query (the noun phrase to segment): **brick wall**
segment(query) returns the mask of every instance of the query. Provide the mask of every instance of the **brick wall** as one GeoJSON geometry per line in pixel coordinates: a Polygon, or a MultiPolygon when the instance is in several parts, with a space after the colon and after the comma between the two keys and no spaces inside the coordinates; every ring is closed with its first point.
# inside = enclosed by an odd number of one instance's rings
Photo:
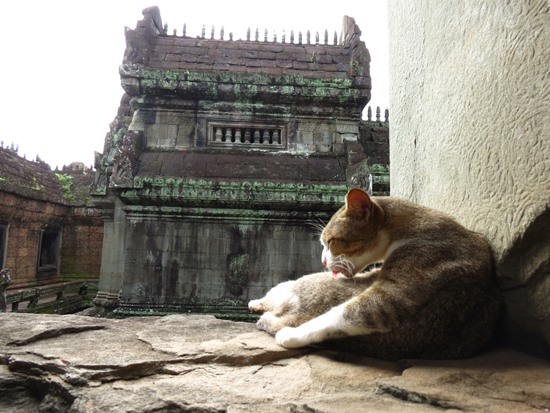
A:
{"type": "Polygon", "coordinates": [[[389,128],[387,123],[385,124],[381,122],[367,122],[365,121],[360,123],[360,143],[362,144],[366,154],[367,154],[370,165],[376,164],[389,165],[389,128]]]}
{"type": "Polygon", "coordinates": [[[103,227],[101,219],[96,210],[85,208],[72,208],[42,201],[32,200],[8,193],[0,192],[1,203],[0,208],[0,221],[8,224],[7,246],[4,267],[9,268],[12,274],[12,283],[11,288],[23,288],[29,286],[46,284],[60,281],[69,278],[98,278],[100,269],[103,234],[103,227]],[[59,228],[61,232],[61,245],[59,251],[58,265],[55,271],[38,272],[37,268],[41,231],[46,228],[59,228]]]}
{"type": "Polygon", "coordinates": [[[102,248],[103,236],[103,224],[100,216],[96,209],[86,208],[75,208],[72,212],[72,221],[63,226],[63,239],[61,247],[61,275],[64,279],[71,278],[98,278],[100,272],[102,248]]]}
{"type": "Polygon", "coordinates": [[[7,247],[4,267],[11,269],[13,283],[12,288],[59,281],[59,270],[53,273],[49,272],[37,276],[37,264],[39,243],[42,229],[49,228],[60,228],[69,211],[68,207],[39,200],[33,200],[8,193],[0,192],[1,203],[0,208],[0,220],[8,225],[7,247]]]}

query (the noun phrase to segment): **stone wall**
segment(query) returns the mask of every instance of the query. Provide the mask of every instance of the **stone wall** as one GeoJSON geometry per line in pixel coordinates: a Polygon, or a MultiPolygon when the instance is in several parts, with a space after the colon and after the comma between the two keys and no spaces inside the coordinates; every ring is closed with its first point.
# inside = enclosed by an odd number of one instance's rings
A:
{"type": "Polygon", "coordinates": [[[185,220],[175,217],[171,219],[166,217],[160,222],[153,217],[146,218],[129,214],[125,256],[126,276],[123,281],[121,300],[127,308],[148,306],[147,308],[178,306],[224,305],[230,300],[239,300],[242,304],[253,298],[262,296],[275,285],[290,278],[294,279],[314,269],[322,270],[317,230],[306,224],[301,225],[289,221],[277,223],[270,222],[260,225],[241,216],[218,221],[199,216],[185,220]]]}
{"type": "Polygon", "coordinates": [[[0,210],[0,221],[9,223],[5,261],[4,266],[12,271],[12,283],[11,288],[15,288],[38,284],[43,284],[60,280],[58,271],[37,274],[37,260],[41,229],[47,227],[58,227],[68,212],[64,206],[52,204],[38,200],[30,200],[8,193],[2,193],[2,204],[0,210]]]}
{"type": "Polygon", "coordinates": [[[420,1],[391,0],[390,5],[390,34],[392,131],[391,138],[391,193],[453,214],[468,227],[485,234],[494,247],[500,281],[506,300],[506,336],[517,346],[535,353],[550,356],[550,149],[550,80],[548,68],[550,57],[550,4],[545,0],[478,2],[467,0],[451,4],[420,1]]]}
{"type": "Polygon", "coordinates": [[[74,217],[72,210],[66,206],[53,204],[37,200],[31,200],[7,193],[2,193],[2,205],[0,209],[0,221],[9,223],[4,267],[9,268],[12,272],[13,283],[11,289],[21,288],[34,285],[42,285],[74,277],[95,278],[99,276],[103,230],[102,223],[98,216],[88,217],[87,222],[74,217]],[[39,250],[41,231],[47,227],[61,228],[61,241],[58,260],[59,264],[54,271],[37,271],[37,259],[39,250]]]}
{"type": "Polygon", "coordinates": [[[125,192],[115,204],[113,217],[104,221],[105,232],[99,289],[95,304],[108,310],[118,306],[117,313],[127,314],[146,311],[171,312],[206,311],[206,307],[234,306],[233,310],[244,312],[248,301],[262,296],[277,283],[322,269],[320,257],[319,228],[315,226],[326,221],[342,203],[345,192],[340,185],[315,187],[311,185],[238,182],[215,182],[204,180],[158,179],[141,183],[139,189],[125,192]]]}
{"type": "Polygon", "coordinates": [[[0,248],[4,247],[0,256],[0,267],[10,268],[12,276],[11,290],[54,283],[71,278],[78,277],[90,279],[99,277],[103,230],[102,219],[97,210],[86,206],[88,201],[90,186],[94,176],[82,164],[74,163],[60,171],[53,171],[47,164],[40,160],[30,161],[19,156],[16,150],[0,147],[0,225],[2,229],[0,248]],[[48,262],[44,263],[45,256],[48,262]]]}
{"type": "Polygon", "coordinates": [[[100,270],[103,238],[103,222],[99,213],[93,208],[82,207],[72,209],[70,215],[71,219],[64,225],[61,249],[60,253],[62,258],[60,271],[63,278],[98,278],[100,270]]]}
{"type": "Polygon", "coordinates": [[[389,122],[374,122],[362,121],[359,128],[360,136],[359,142],[363,145],[365,153],[367,154],[369,165],[380,165],[389,166],[389,122]]]}

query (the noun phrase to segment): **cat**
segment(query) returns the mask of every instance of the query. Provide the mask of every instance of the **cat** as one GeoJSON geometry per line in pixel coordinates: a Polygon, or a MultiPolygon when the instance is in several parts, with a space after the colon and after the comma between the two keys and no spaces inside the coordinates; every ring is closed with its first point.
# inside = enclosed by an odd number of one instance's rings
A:
{"type": "Polygon", "coordinates": [[[317,344],[385,359],[422,358],[444,359],[470,357],[485,349],[491,342],[501,306],[501,297],[496,283],[491,249],[484,237],[465,228],[450,216],[396,197],[371,197],[361,189],[354,188],[347,193],[344,206],[334,214],[321,233],[322,263],[329,271],[307,275],[297,280],[284,282],[271,289],[264,298],[248,302],[250,311],[262,314],[257,323],[258,328],[274,335],[277,343],[285,348],[296,348],[317,344]],[[368,271],[363,270],[375,263],[382,263],[368,271]]]}

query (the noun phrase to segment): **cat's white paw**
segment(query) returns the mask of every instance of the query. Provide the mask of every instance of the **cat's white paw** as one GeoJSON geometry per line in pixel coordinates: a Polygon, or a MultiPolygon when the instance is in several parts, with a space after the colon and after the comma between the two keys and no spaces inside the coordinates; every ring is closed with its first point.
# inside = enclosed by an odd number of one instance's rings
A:
{"type": "Polygon", "coordinates": [[[259,318],[256,324],[256,327],[260,330],[262,330],[274,336],[277,330],[277,318],[273,316],[271,312],[266,312],[259,318]]]}
{"type": "Polygon", "coordinates": [[[257,313],[261,313],[265,310],[262,304],[262,300],[258,299],[254,300],[251,300],[248,305],[249,310],[252,312],[257,313]]]}
{"type": "Polygon", "coordinates": [[[285,327],[278,331],[275,337],[277,343],[283,347],[288,348],[298,348],[306,346],[310,343],[308,339],[301,334],[299,328],[285,327]]]}

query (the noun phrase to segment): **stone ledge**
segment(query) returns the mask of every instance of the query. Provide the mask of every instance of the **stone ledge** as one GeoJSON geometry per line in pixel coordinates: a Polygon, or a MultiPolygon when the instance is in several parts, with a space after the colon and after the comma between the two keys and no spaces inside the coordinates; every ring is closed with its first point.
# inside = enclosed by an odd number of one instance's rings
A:
{"type": "Polygon", "coordinates": [[[323,184],[309,184],[282,182],[263,182],[250,180],[240,181],[219,181],[215,180],[169,177],[150,177],[136,176],[133,181],[133,189],[120,190],[120,196],[128,205],[149,205],[157,203],[165,209],[171,206],[183,206],[187,207],[206,206],[215,206],[229,208],[263,208],[269,210],[279,210],[329,212],[333,213],[342,205],[347,189],[347,185],[323,184]]]}
{"type": "Polygon", "coordinates": [[[240,102],[258,101],[267,104],[298,104],[311,105],[312,100],[318,104],[322,103],[329,106],[335,104],[351,107],[364,107],[370,98],[370,77],[359,75],[352,78],[342,77],[323,77],[316,72],[305,77],[300,69],[287,68],[284,74],[276,67],[264,67],[259,74],[258,69],[252,66],[250,73],[226,68],[214,67],[215,71],[206,71],[213,66],[208,63],[195,63],[193,69],[178,70],[182,62],[169,62],[164,70],[147,68],[141,65],[131,64],[122,64],[119,70],[123,89],[131,96],[139,96],[145,94],[149,96],[179,96],[191,100],[202,99],[219,101],[240,102]]]}
{"type": "Polygon", "coordinates": [[[207,316],[140,317],[118,320],[76,316],[37,315],[10,313],[0,315],[0,411],[23,412],[44,411],[87,413],[111,411],[123,412],[192,411],[215,412],[282,412],[305,411],[344,412],[428,412],[464,410],[474,412],[537,412],[550,410],[550,363],[503,348],[468,360],[440,361],[408,360],[397,363],[319,349],[287,350],[276,345],[273,339],[250,324],[218,320],[207,316]]]}

